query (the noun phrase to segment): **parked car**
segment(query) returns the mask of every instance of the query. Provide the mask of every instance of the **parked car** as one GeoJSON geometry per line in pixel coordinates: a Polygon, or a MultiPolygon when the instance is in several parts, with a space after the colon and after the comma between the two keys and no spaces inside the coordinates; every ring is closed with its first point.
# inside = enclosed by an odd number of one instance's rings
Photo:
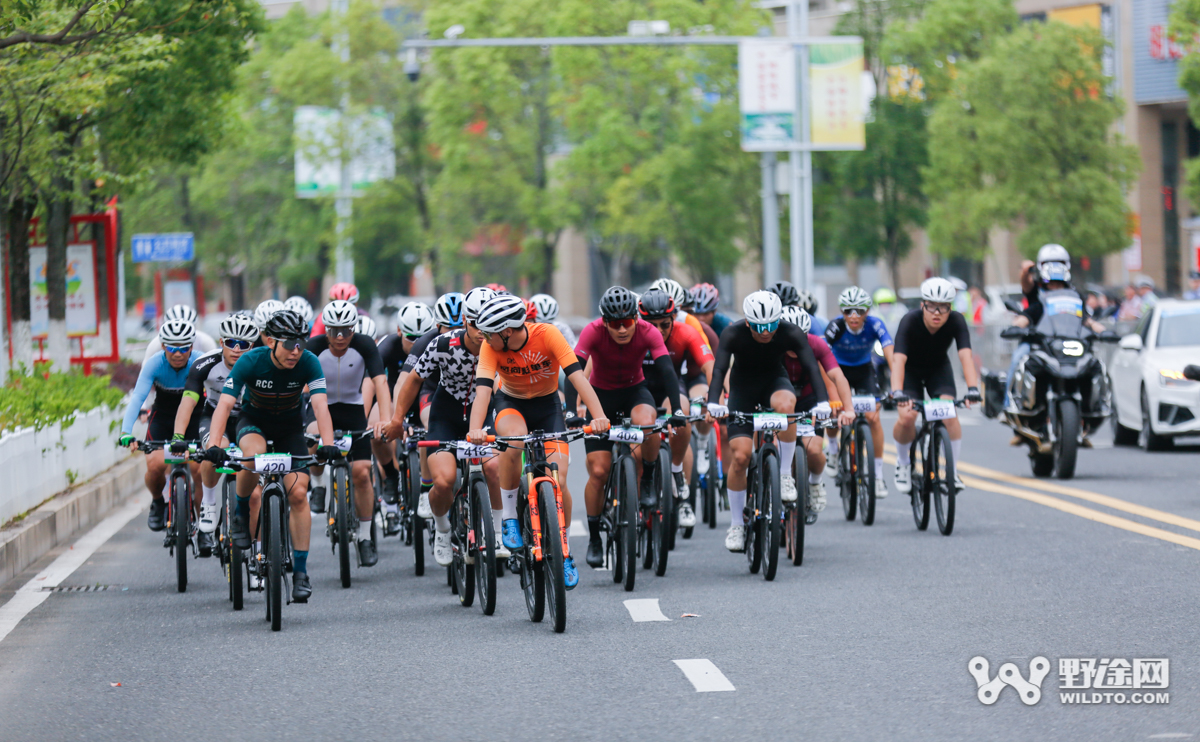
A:
{"type": "Polygon", "coordinates": [[[1183,368],[1189,364],[1200,363],[1200,302],[1163,299],[1137,323],[1134,332],[1122,338],[1109,366],[1112,393],[1114,442],[1119,445],[1139,445],[1146,450],[1161,450],[1172,447],[1174,437],[1200,434],[1200,383],[1183,377],[1183,368]]]}

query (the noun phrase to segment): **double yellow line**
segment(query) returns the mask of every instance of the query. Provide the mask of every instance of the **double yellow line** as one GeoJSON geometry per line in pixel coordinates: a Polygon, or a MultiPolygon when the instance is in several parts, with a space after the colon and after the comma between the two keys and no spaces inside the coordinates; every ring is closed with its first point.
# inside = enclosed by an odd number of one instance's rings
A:
{"type": "MultiPolygon", "coordinates": [[[[1010,496],[1032,502],[1096,522],[1194,549],[1200,550],[1200,538],[1194,538],[1087,507],[1052,495],[1062,495],[1123,512],[1143,518],[1200,533],[1200,521],[1132,503],[1121,499],[1047,481],[1023,478],[972,464],[963,462],[958,464],[958,471],[967,487],[1010,496]]],[[[889,444],[886,448],[888,464],[895,464],[895,448],[889,444]]]]}

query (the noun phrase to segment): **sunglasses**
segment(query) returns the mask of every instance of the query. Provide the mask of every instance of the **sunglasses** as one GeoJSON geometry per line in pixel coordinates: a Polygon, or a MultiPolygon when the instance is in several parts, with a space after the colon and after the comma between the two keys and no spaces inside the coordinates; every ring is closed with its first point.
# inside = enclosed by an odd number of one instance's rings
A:
{"type": "Polygon", "coordinates": [[[779,320],[769,323],[750,323],[750,326],[754,332],[761,334],[771,333],[777,330],[779,325],[779,320]]]}
{"type": "Polygon", "coordinates": [[[404,337],[405,338],[409,340],[414,341],[420,338],[421,336],[422,335],[410,334],[405,334],[404,337]]]}
{"type": "Polygon", "coordinates": [[[227,338],[222,341],[224,347],[231,350],[247,350],[252,346],[252,342],[247,340],[232,338],[227,338]]]}
{"type": "Polygon", "coordinates": [[[304,345],[306,340],[298,338],[292,338],[290,339],[282,339],[278,340],[279,345],[283,347],[287,351],[291,352],[304,345]]]}
{"type": "Polygon", "coordinates": [[[923,303],[923,308],[932,314],[939,315],[948,314],[950,311],[950,305],[923,303]]]}
{"type": "Polygon", "coordinates": [[[331,337],[342,338],[351,337],[355,331],[353,326],[334,327],[326,326],[326,334],[331,337]]]}
{"type": "Polygon", "coordinates": [[[609,319],[605,318],[604,323],[605,325],[613,329],[625,329],[633,327],[637,323],[637,318],[609,319]]]}
{"type": "Polygon", "coordinates": [[[860,308],[851,308],[842,310],[843,315],[846,316],[852,315],[857,316],[863,316],[867,314],[868,310],[860,308]]]}
{"type": "Polygon", "coordinates": [[[164,351],[169,354],[184,354],[190,351],[192,344],[179,346],[165,345],[162,346],[164,351]]]}

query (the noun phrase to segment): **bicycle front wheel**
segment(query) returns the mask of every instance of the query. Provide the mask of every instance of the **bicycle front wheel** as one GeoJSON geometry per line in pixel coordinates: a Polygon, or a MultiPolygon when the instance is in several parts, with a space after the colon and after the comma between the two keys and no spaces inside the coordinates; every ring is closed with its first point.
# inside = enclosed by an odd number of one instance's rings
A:
{"type": "Polygon", "coordinates": [[[554,488],[547,482],[540,482],[536,488],[541,516],[542,534],[542,564],[545,575],[546,601],[555,633],[562,633],[566,626],[566,596],[562,531],[560,513],[554,488]]]}
{"type": "Polygon", "coordinates": [[[191,498],[188,477],[180,475],[173,478],[171,511],[172,519],[172,529],[175,544],[174,548],[177,574],[177,591],[181,593],[186,592],[188,579],[187,551],[190,542],[191,498]]]}
{"type": "Polygon", "coordinates": [[[495,554],[495,535],[488,489],[485,483],[477,480],[473,484],[471,490],[472,503],[471,512],[473,539],[474,543],[473,552],[475,559],[475,573],[481,609],[485,615],[492,615],[495,609],[496,593],[496,579],[499,572],[495,554]]]}
{"type": "Polygon", "coordinates": [[[955,466],[948,431],[940,424],[934,432],[934,441],[935,475],[930,483],[930,490],[934,502],[939,530],[945,537],[952,533],[954,525],[956,498],[955,477],[955,466]]]}
{"type": "Polygon", "coordinates": [[[778,457],[772,453],[768,453],[763,459],[763,473],[760,506],[762,511],[759,520],[759,535],[764,580],[771,581],[775,578],[778,566],[780,545],[782,533],[782,514],[781,483],[778,457]]]}
{"type": "Polygon", "coordinates": [[[474,555],[469,551],[471,547],[471,526],[469,508],[466,493],[460,491],[455,497],[451,510],[452,534],[454,553],[451,568],[453,574],[455,590],[463,607],[470,607],[474,601],[475,579],[475,565],[471,563],[474,555]]]}
{"type": "Polygon", "coordinates": [[[637,477],[633,461],[629,456],[623,456],[618,465],[620,469],[617,482],[618,489],[615,495],[617,504],[615,516],[616,548],[614,571],[614,582],[623,583],[626,592],[634,590],[636,577],[637,543],[637,522],[639,515],[637,500],[637,477]]]}
{"type": "Polygon", "coordinates": [[[808,492],[809,488],[806,450],[802,444],[797,448],[793,466],[793,470],[797,487],[797,502],[785,511],[784,531],[787,554],[794,566],[801,566],[803,561],[804,543],[807,513],[808,492]]]}
{"type": "Polygon", "coordinates": [[[870,526],[874,523],[876,502],[876,473],[874,463],[873,437],[869,424],[864,420],[855,426],[855,459],[855,488],[857,492],[858,509],[863,525],[870,526]]]}
{"type": "Polygon", "coordinates": [[[425,561],[423,529],[425,525],[424,520],[416,514],[420,497],[421,487],[420,461],[418,452],[410,451],[408,455],[408,475],[409,487],[407,507],[411,526],[407,535],[411,542],[414,552],[415,575],[420,576],[425,574],[425,561]]]}
{"type": "Polygon", "coordinates": [[[335,524],[340,577],[343,588],[349,588],[351,584],[351,574],[350,551],[353,545],[351,534],[351,518],[356,517],[348,481],[347,468],[339,466],[333,468],[331,502],[336,503],[335,524]]]}
{"type": "Polygon", "coordinates": [[[924,532],[928,527],[930,515],[929,508],[929,491],[927,485],[930,474],[930,463],[927,459],[927,453],[924,448],[925,438],[921,435],[911,448],[911,473],[910,478],[911,484],[910,497],[914,520],[918,529],[924,532]]]}
{"type": "Polygon", "coordinates": [[[857,496],[855,491],[854,464],[854,436],[839,434],[841,438],[838,459],[838,470],[836,474],[839,491],[843,504],[844,516],[847,521],[855,521],[857,514],[857,496]]]}
{"type": "Polygon", "coordinates": [[[670,470],[671,459],[668,446],[664,444],[660,449],[658,472],[656,483],[659,489],[658,506],[651,511],[651,540],[653,544],[653,565],[656,576],[663,576],[667,568],[669,551],[674,548],[675,521],[674,514],[676,503],[674,495],[674,479],[670,470]]]}
{"type": "Polygon", "coordinates": [[[225,548],[227,577],[234,610],[241,611],[244,607],[243,570],[243,558],[242,551],[233,542],[229,535],[230,529],[236,506],[236,492],[233,475],[224,475],[223,497],[224,499],[223,520],[220,533],[225,548]]]}
{"type": "Polygon", "coordinates": [[[269,498],[264,498],[262,506],[267,509],[267,533],[263,542],[267,557],[267,609],[272,631],[279,631],[281,627],[281,612],[283,600],[283,552],[282,493],[273,491],[269,498]]]}
{"type": "MultiPolygon", "coordinates": [[[[533,554],[532,529],[529,510],[530,504],[522,487],[520,491],[518,505],[524,541],[526,545],[520,557],[521,573],[521,584],[530,620],[538,623],[544,619],[546,597],[544,562],[535,560],[533,554]]],[[[546,521],[543,516],[541,520],[543,529],[546,521]]]]}

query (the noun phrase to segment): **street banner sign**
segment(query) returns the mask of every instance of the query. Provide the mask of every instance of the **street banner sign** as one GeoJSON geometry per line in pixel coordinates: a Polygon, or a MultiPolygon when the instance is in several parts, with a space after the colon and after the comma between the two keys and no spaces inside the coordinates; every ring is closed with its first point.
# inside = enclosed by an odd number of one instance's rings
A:
{"type": "Polygon", "coordinates": [[[194,235],[190,232],[182,233],[138,234],[132,236],[131,253],[133,262],[156,262],[189,261],[194,260],[194,235]]]}
{"type": "Polygon", "coordinates": [[[346,119],[338,109],[315,106],[298,106],[294,114],[295,157],[294,162],[295,194],[297,198],[314,198],[339,195],[341,184],[341,154],[339,142],[346,139],[349,143],[349,172],[351,196],[361,196],[373,182],[395,178],[395,150],[391,117],[384,111],[376,110],[346,119]]]}
{"type": "MultiPolygon", "coordinates": [[[[96,287],[96,268],[94,258],[94,243],[69,244],[67,248],[66,305],[66,328],[68,337],[92,336],[98,334],[98,321],[96,287]]],[[[47,247],[30,247],[31,334],[34,339],[46,339],[49,331],[48,294],[46,277],[47,259],[47,247]]]]}
{"type": "Polygon", "coordinates": [[[809,88],[811,92],[811,135],[812,149],[865,149],[865,119],[863,87],[864,56],[861,40],[850,43],[830,43],[814,44],[810,47],[809,88]]]}
{"type": "Polygon", "coordinates": [[[797,141],[796,110],[797,83],[795,50],[792,40],[764,38],[742,40],[739,44],[739,101],[741,117],[742,150],[750,152],[786,151],[797,141]]]}

